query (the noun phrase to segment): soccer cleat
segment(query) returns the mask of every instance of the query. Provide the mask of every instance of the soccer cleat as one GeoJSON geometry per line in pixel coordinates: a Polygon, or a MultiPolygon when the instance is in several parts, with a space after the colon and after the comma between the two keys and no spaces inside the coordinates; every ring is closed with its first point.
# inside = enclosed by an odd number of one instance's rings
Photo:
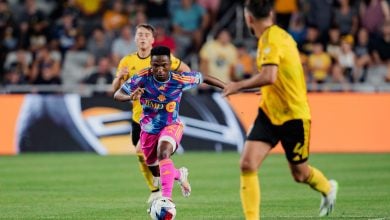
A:
{"type": "Polygon", "coordinates": [[[325,196],[322,196],[321,201],[319,213],[320,218],[321,217],[326,216],[332,213],[333,212],[336,201],[337,193],[338,189],[338,185],[337,181],[333,180],[329,180],[329,181],[331,188],[329,194],[325,196]]]}
{"type": "Polygon", "coordinates": [[[163,196],[162,195],[162,194],[160,190],[154,192],[153,193],[152,191],[147,201],[148,204],[150,204],[155,200],[163,196]]]}
{"type": "Polygon", "coordinates": [[[191,192],[191,188],[190,184],[188,180],[188,177],[189,173],[187,168],[183,167],[182,166],[179,170],[180,174],[179,184],[181,188],[182,194],[185,197],[189,197],[191,192]]]}

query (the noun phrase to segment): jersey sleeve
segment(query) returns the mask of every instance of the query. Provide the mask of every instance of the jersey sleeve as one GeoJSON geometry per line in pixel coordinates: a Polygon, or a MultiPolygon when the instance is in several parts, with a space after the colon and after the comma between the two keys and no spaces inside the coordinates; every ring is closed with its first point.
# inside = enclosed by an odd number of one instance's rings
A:
{"type": "MultiPolygon", "coordinates": [[[[121,59],[117,67],[116,71],[115,75],[116,74],[117,77],[119,75],[119,71],[124,68],[128,68],[128,59],[125,57],[121,59]]],[[[125,76],[124,80],[128,80],[129,79],[129,75],[125,76]]]]}
{"type": "Polygon", "coordinates": [[[179,69],[181,62],[181,60],[175,57],[175,56],[171,54],[171,70],[176,71],[179,69]]]}
{"type": "Polygon", "coordinates": [[[279,65],[280,63],[281,58],[282,54],[281,53],[280,42],[282,42],[282,40],[279,32],[271,30],[263,40],[263,43],[260,48],[258,56],[262,65],[271,64],[279,65]]]}
{"type": "Polygon", "coordinates": [[[129,79],[121,86],[121,90],[125,92],[126,94],[130,95],[136,88],[141,87],[142,87],[143,79],[143,77],[142,77],[137,74],[135,74],[129,79]]]}
{"type": "Polygon", "coordinates": [[[258,56],[260,60],[262,65],[271,64],[279,65],[280,61],[279,50],[278,46],[272,43],[266,43],[268,44],[264,44],[262,48],[260,50],[258,56]]]}
{"type": "Polygon", "coordinates": [[[181,72],[180,74],[176,73],[175,73],[172,75],[173,79],[177,80],[182,86],[183,90],[186,90],[197,87],[199,84],[203,83],[203,77],[201,73],[199,72],[193,71],[191,72],[181,72]]]}

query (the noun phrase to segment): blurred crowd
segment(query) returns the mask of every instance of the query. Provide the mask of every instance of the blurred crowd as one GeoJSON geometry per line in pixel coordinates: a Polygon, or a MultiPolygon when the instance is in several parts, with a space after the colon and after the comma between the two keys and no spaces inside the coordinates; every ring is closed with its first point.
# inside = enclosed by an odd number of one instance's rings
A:
{"type": "MultiPolygon", "coordinates": [[[[136,45],[133,38],[135,26],[142,23],[150,23],[156,27],[155,44],[168,46],[177,57],[187,62],[196,70],[215,76],[225,81],[233,81],[248,77],[257,72],[255,57],[256,41],[246,32],[244,39],[235,39],[235,28],[228,25],[217,25],[228,9],[238,7],[242,10],[242,5],[235,1],[207,0],[53,0],[0,0],[0,34],[1,38],[0,63],[0,85],[83,85],[108,86],[112,82],[119,60],[125,55],[136,51],[136,45]],[[217,31],[212,32],[216,26],[220,27],[217,31]]],[[[350,91],[355,84],[381,85],[390,82],[390,13],[388,0],[275,0],[275,8],[276,22],[293,36],[298,45],[310,91],[350,91]]],[[[95,94],[106,95],[103,89],[95,94]]],[[[235,23],[234,18],[227,23],[235,23]]],[[[243,30],[245,25],[241,21],[243,30]]]]}

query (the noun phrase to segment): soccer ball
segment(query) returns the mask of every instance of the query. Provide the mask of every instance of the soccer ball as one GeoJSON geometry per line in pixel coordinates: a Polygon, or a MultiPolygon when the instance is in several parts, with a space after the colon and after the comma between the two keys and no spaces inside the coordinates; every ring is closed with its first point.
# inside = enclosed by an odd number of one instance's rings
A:
{"type": "Polygon", "coordinates": [[[153,220],[172,220],[175,218],[176,214],[176,210],[175,205],[172,201],[167,198],[160,198],[153,201],[150,208],[150,215],[153,220]]]}

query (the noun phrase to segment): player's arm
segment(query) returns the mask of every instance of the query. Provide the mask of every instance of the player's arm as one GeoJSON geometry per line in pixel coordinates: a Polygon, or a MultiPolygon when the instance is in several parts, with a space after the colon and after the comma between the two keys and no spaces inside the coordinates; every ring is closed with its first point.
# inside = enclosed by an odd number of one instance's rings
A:
{"type": "Polygon", "coordinates": [[[224,89],[226,85],[227,84],[217,78],[214,77],[209,75],[203,75],[203,82],[210,85],[217,87],[221,89],[224,89]]]}
{"type": "Polygon", "coordinates": [[[130,79],[121,86],[114,94],[114,100],[124,102],[129,101],[133,101],[140,98],[144,91],[143,86],[139,86],[141,85],[142,77],[140,77],[136,74],[130,79]]]}
{"type": "Polygon", "coordinates": [[[185,63],[184,62],[180,62],[180,64],[178,68],[178,71],[181,72],[190,72],[191,70],[189,66],[185,63]]]}
{"type": "Polygon", "coordinates": [[[132,99],[131,95],[127,94],[124,90],[121,89],[123,88],[119,88],[115,93],[114,96],[114,100],[124,102],[129,101],[133,100],[132,99]]]}
{"type": "Polygon", "coordinates": [[[118,70],[117,74],[113,80],[112,85],[113,91],[117,91],[125,81],[126,76],[127,78],[128,73],[129,73],[127,68],[126,67],[122,67],[122,68],[118,70]]]}
{"type": "Polygon", "coordinates": [[[128,65],[126,57],[125,57],[121,59],[118,65],[116,75],[114,79],[113,78],[112,87],[113,91],[117,91],[126,81],[128,79],[129,75],[128,65]]]}
{"type": "Polygon", "coordinates": [[[250,89],[273,84],[276,80],[277,78],[278,66],[274,64],[266,64],[262,66],[262,67],[259,74],[254,74],[251,78],[237,82],[232,82],[225,86],[224,92],[224,96],[227,96],[238,92],[241,90],[246,89],[250,89]]]}
{"type": "Polygon", "coordinates": [[[171,68],[173,71],[182,72],[190,72],[191,70],[189,66],[185,63],[171,54],[171,68]]]}
{"type": "Polygon", "coordinates": [[[114,99],[117,101],[125,102],[128,101],[132,101],[140,99],[140,98],[144,92],[144,88],[142,88],[138,87],[138,88],[133,91],[134,92],[127,93],[127,91],[125,89],[121,88],[116,91],[114,95],[114,99]]]}

